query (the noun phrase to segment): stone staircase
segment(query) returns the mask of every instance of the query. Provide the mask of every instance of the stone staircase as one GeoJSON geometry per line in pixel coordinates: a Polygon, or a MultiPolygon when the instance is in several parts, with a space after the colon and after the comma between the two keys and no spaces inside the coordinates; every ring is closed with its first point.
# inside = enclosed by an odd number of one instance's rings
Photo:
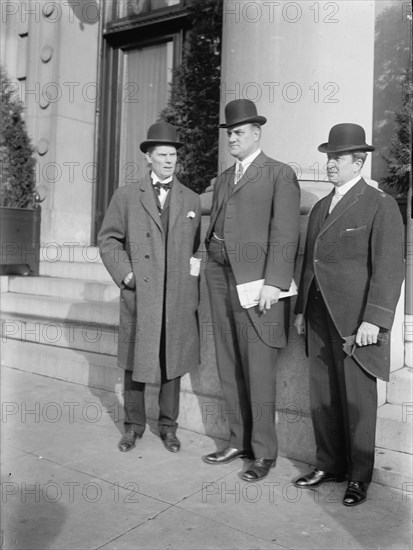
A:
{"type": "MultiPolygon", "coordinates": [[[[62,248],[58,261],[42,261],[40,267],[40,277],[3,277],[1,298],[2,324],[2,342],[1,365],[113,392],[121,399],[123,374],[116,365],[119,291],[112,281],[98,257],[97,249],[89,246],[87,250],[80,248],[62,248]]],[[[407,494],[412,492],[412,422],[413,416],[412,369],[406,366],[392,371],[390,382],[381,386],[378,416],[375,481],[401,489],[407,494]]],[[[206,386],[206,377],[201,374],[198,384],[184,376],[182,387],[180,425],[190,430],[225,438],[226,431],[225,421],[212,419],[213,424],[207,426],[200,411],[204,403],[220,403],[221,396],[215,369],[206,386]]],[[[293,458],[310,461],[314,451],[311,447],[311,424],[307,416],[307,430],[306,445],[310,447],[307,453],[303,453],[303,439],[297,435],[286,454],[293,458]]],[[[148,387],[148,417],[156,418],[156,386],[148,387]]],[[[202,366],[212,374],[211,364],[202,366]]],[[[204,355],[203,363],[213,362],[204,355]]],[[[284,437],[280,425],[280,440],[284,437]]]]}

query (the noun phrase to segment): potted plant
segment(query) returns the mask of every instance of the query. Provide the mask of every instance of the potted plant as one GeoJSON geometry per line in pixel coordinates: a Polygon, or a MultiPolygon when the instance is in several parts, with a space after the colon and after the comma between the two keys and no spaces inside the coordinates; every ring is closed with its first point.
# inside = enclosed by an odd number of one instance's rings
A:
{"type": "Polygon", "coordinates": [[[11,81],[3,67],[0,67],[1,130],[0,137],[0,275],[18,274],[23,275],[39,275],[40,227],[41,212],[39,196],[36,190],[35,151],[28,134],[23,115],[24,107],[17,93],[16,87],[11,81]]]}

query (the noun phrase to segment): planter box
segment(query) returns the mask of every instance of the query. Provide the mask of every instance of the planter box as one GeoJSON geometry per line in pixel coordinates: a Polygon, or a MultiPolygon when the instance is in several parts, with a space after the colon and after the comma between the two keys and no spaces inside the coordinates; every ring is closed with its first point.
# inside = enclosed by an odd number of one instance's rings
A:
{"type": "Polygon", "coordinates": [[[32,209],[0,207],[0,275],[30,275],[35,276],[39,275],[40,237],[41,208],[32,209]]]}

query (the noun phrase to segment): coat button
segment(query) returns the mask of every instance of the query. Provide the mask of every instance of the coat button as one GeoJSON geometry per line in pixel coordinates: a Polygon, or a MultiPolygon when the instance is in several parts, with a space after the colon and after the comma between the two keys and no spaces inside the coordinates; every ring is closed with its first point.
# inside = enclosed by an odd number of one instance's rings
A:
{"type": "Polygon", "coordinates": [[[144,280],[144,282],[149,282],[149,277],[145,277],[144,280]]]}
{"type": "Polygon", "coordinates": [[[146,256],[145,254],[145,258],[148,259],[150,258],[150,255],[147,254],[146,256]]]}
{"type": "Polygon", "coordinates": [[[318,263],[319,261],[319,260],[317,257],[315,260],[314,258],[314,263],[318,263]]]}
{"type": "Polygon", "coordinates": [[[146,237],[150,237],[150,233],[148,231],[146,234],[146,237]]]}

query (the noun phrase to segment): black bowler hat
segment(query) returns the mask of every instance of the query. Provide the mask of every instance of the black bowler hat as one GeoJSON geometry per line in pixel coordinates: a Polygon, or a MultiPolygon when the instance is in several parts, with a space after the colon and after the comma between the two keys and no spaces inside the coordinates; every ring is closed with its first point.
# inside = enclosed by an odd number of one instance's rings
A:
{"type": "Polygon", "coordinates": [[[265,117],[258,115],[255,103],[250,100],[244,99],[237,99],[239,100],[234,100],[228,103],[225,108],[225,115],[226,123],[218,125],[221,128],[225,128],[251,123],[257,123],[261,125],[265,124],[267,120],[265,117]]]}
{"type": "Polygon", "coordinates": [[[178,141],[177,131],[174,126],[164,121],[159,121],[150,126],[147,133],[147,139],[140,144],[140,148],[142,152],[146,153],[148,148],[152,146],[161,145],[168,145],[176,147],[178,149],[182,147],[183,143],[178,141]]]}
{"type": "Polygon", "coordinates": [[[334,126],[330,129],[328,142],[321,144],[318,148],[319,151],[325,153],[335,153],[357,151],[363,152],[374,151],[375,149],[373,146],[366,144],[365,131],[361,126],[351,123],[342,123],[334,126]]]}

